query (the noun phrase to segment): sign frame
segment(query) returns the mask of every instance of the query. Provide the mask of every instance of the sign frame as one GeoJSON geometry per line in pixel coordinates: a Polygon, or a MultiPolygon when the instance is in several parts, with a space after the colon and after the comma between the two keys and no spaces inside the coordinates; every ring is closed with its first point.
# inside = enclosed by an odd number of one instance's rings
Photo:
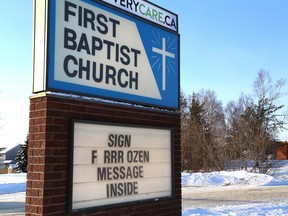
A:
{"type": "MultiPolygon", "coordinates": [[[[69,93],[86,96],[91,96],[114,101],[159,108],[175,111],[179,110],[180,106],[180,37],[179,33],[163,27],[150,21],[122,10],[99,0],[93,0],[92,2],[99,4],[108,9],[116,12],[139,22],[145,23],[158,29],[164,31],[177,37],[177,66],[177,80],[172,92],[175,92],[174,96],[168,97],[168,95],[172,95],[168,93],[160,100],[147,97],[137,96],[130,96],[129,94],[121,92],[111,92],[110,90],[97,88],[93,89],[89,87],[82,88],[74,88],[76,85],[69,83],[67,85],[57,81],[57,85],[51,85],[51,79],[54,84],[53,78],[54,74],[51,74],[51,58],[54,58],[55,54],[52,47],[54,42],[51,43],[51,37],[56,37],[51,28],[57,28],[53,24],[56,18],[50,14],[51,8],[51,4],[56,0],[46,0],[43,4],[39,6],[41,10],[37,15],[37,10],[34,16],[37,17],[42,14],[46,15],[35,21],[34,26],[33,71],[33,93],[39,93],[45,91],[69,93]],[[110,91],[110,94],[105,93],[110,91]]],[[[164,77],[161,82],[164,82],[164,77]]],[[[39,2],[34,4],[40,4],[39,2]]],[[[177,23],[178,21],[178,15],[177,17],[177,23]]],[[[158,86],[160,88],[159,83],[158,86]]],[[[170,87],[170,85],[166,84],[170,87]]]]}
{"type": "MultiPolygon", "coordinates": [[[[67,209],[69,213],[79,212],[89,210],[104,208],[111,207],[115,207],[121,205],[134,205],[152,202],[156,202],[174,199],[175,195],[175,166],[174,159],[175,161],[174,154],[174,132],[173,128],[160,126],[144,125],[130,124],[114,122],[92,121],[85,120],[71,119],[69,123],[69,137],[68,161],[69,165],[68,166],[68,182],[67,186],[68,190],[67,199],[67,209]],[[171,176],[171,186],[170,184],[171,195],[169,196],[160,197],[144,199],[140,199],[133,201],[118,202],[110,204],[94,206],[83,208],[73,209],[73,190],[74,156],[74,145],[75,139],[74,141],[75,125],[78,123],[82,124],[95,125],[101,125],[106,126],[127,128],[146,129],[152,129],[165,130],[170,131],[170,154],[171,162],[170,160],[171,176]]],[[[98,147],[95,145],[96,149],[98,147]]],[[[118,164],[113,164],[116,165],[118,164]]]]}

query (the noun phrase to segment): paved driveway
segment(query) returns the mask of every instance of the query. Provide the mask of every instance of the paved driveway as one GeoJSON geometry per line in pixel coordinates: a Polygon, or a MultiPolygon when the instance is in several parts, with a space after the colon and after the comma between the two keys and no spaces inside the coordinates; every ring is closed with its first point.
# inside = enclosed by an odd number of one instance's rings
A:
{"type": "Polygon", "coordinates": [[[288,202],[288,186],[257,186],[231,187],[209,187],[203,188],[191,187],[187,187],[182,189],[182,209],[184,210],[190,208],[196,208],[215,207],[221,205],[232,205],[254,203],[261,203],[268,202],[272,203],[287,200],[288,202]]]}
{"type": "Polygon", "coordinates": [[[0,215],[3,216],[21,216],[25,215],[24,210],[25,212],[25,192],[20,192],[22,193],[6,194],[0,194],[0,215]]]}
{"type": "MultiPolygon", "coordinates": [[[[182,189],[182,206],[183,210],[188,208],[203,207],[209,207],[226,204],[234,204],[253,203],[257,202],[261,203],[266,201],[270,202],[282,200],[287,200],[288,186],[275,186],[271,187],[261,186],[246,186],[244,187],[210,187],[205,188],[189,187],[182,189]]],[[[25,192],[20,193],[0,195],[0,216],[16,216],[25,215],[25,192]]]]}

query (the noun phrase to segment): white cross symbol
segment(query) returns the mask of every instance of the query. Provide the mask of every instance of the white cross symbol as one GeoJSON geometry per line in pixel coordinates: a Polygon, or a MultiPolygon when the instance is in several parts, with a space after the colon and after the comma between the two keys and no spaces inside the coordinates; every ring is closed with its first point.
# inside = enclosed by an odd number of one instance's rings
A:
{"type": "Polygon", "coordinates": [[[166,39],[164,38],[162,38],[162,49],[157,49],[159,48],[152,47],[152,51],[154,52],[162,55],[162,90],[165,91],[166,89],[166,56],[171,58],[175,58],[175,55],[172,53],[167,52],[166,49],[166,39]]]}

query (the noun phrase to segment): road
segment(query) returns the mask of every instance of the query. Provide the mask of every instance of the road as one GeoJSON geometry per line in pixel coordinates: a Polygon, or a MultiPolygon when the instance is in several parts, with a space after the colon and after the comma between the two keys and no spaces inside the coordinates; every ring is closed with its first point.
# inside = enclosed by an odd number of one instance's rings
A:
{"type": "Polygon", "coordinates": [[[25,192],[20,192],[22,193],[6,194],[0,194],[0,216],[21,216],[25,215],[24,210],[25,212],[25,192]]]}
{"type": "Polygon", "coordinates": [[[231,187],[210,187],[203,188],[191,187],[187,187],[182,189],[182,209],[184,210],[190,208],[196,208],[215,207],[221,205],[233,205],[251,203],[277,202],[287,200],[288,203],[288,186],[259,186],[231,187]]]}
{"type": "MultiPolygon", "coordinates": [[[[196,208],[215,207],[219,205],[233,205],[251,203],[277,202],[287,200],[288,203],[288,186],[253,186],[237,187],[230,186],[226,187],[207,187],[203,188],[199,187],[187,187],[182,189],[182,209],[184,210],[190,208],[196,208]]],[[[17,216],[24,215],[25,203],[25,194],[23,191],[22,193],[10,194],[4,194],[0,195],[0,216],[17,216]]]]}

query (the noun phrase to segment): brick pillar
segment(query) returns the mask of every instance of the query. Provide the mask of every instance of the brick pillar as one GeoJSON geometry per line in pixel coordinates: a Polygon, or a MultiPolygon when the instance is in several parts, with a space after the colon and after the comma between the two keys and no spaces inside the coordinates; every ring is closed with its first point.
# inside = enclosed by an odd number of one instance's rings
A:
{"type": "Polygon", "coordinates": [[[67,176],[67,147],[68,125],[64,119],[58,116],[48,115],[48,106],[47,97],[41,97],[37,98],[32,98],[30,105],[30,120],[28,156],[28,163],[26,203],[26,215],[48,215],[49,211],[59,215],[66,211],[65,204],[66,204],[67,176]]]}
{"type": "Polygon", "coordinates": [[[180,135],[180,115],[176,113],[160,111],[149,109],[136,109],[131,106],[123,106],[112,104],[105,104],[97,102],[58,97],[58,96],[46,94],[38,97],[32,97],[30,101],[30,110],[28,159],[26,199],[26,215],[54,215],[60,216],[68,215],[67,210],[68,170],[69,162],[68,158],[69,154],[68,150],[69,146],[69,123],[72,119],[141,125],[150,125],[164,127],[169,127],[174,129],[174,143],[173,147],[174,159],[174,196],[166,200],[157,202],[148,201],[130,206],[129,203],[112,206],[108,208],[100,207],[95,210],[90,210],[72,213],[70,215],[104,216],[109,215],[129,215],[133,216],[140,215],[166,215],[181,215],[181,158],[180,135]]]}

